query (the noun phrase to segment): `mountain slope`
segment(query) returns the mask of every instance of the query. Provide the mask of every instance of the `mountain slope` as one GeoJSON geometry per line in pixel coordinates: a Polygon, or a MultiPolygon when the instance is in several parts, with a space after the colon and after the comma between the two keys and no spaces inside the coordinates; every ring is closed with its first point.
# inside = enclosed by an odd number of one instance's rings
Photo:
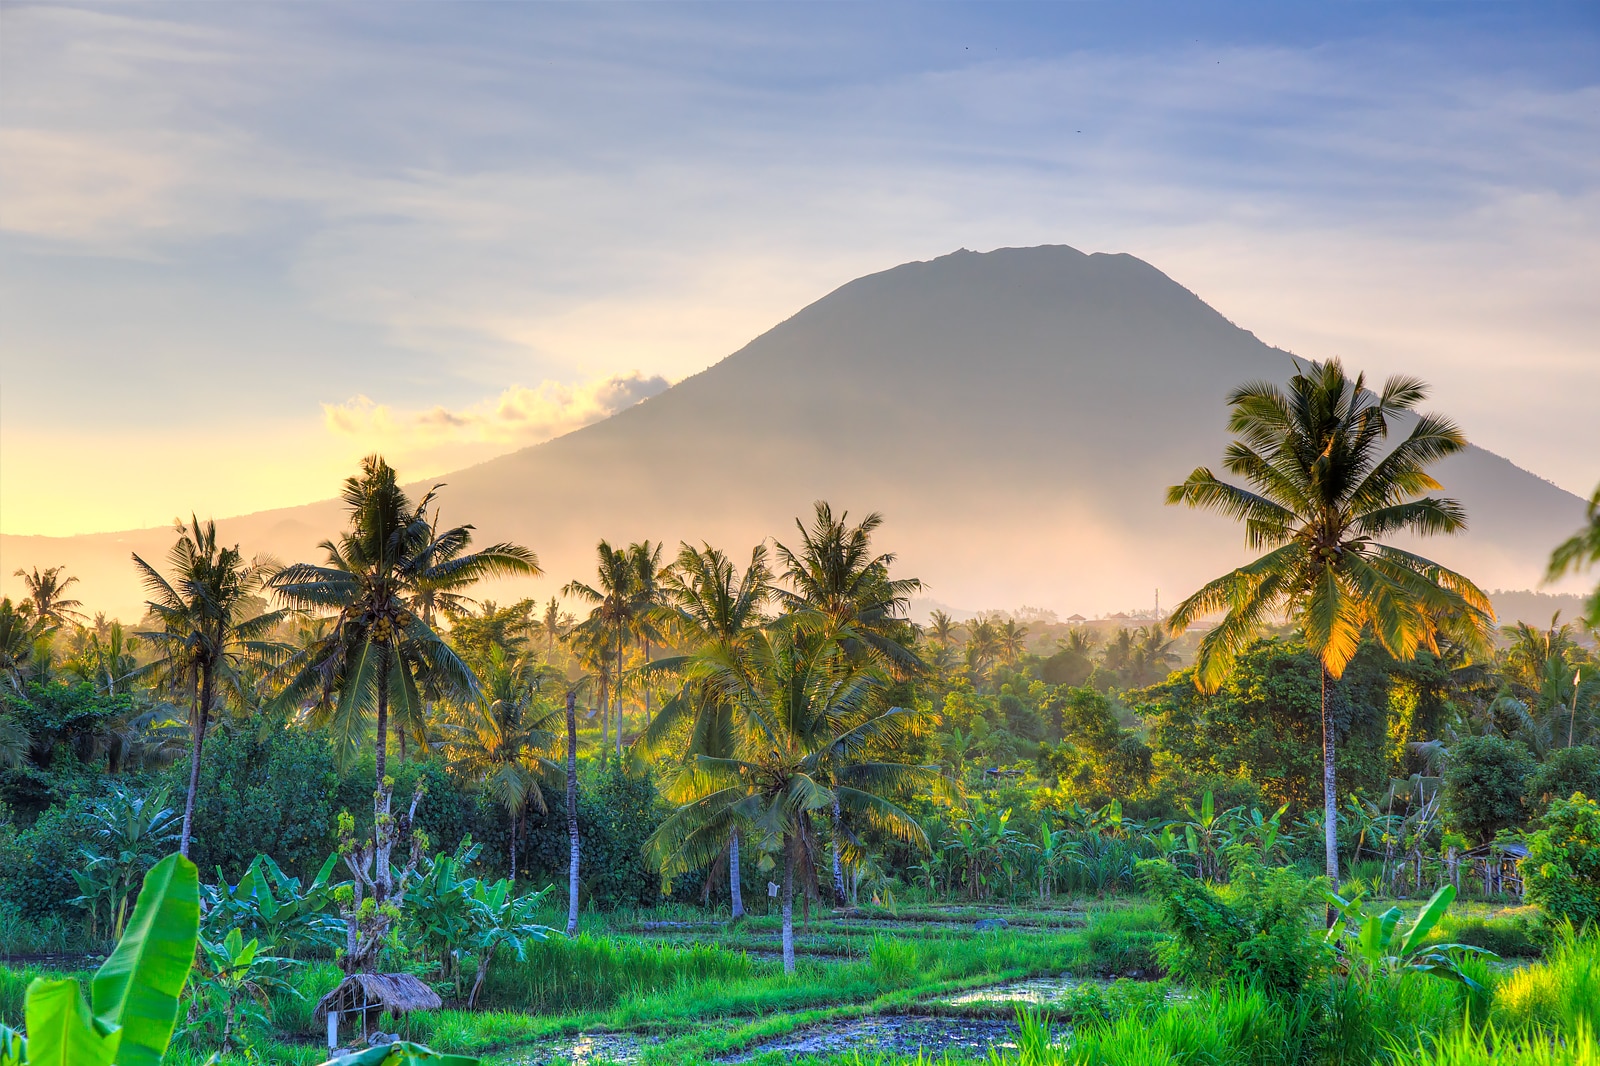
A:
{"type": "MultiPolygon", "coordinates": [[[[1245,557],[1241,532],[1224,519],[1163,507],[1163,490],[1200,464],[1217,465],[1226,442],[1224,395],[1247,378],[1287,379],[1292,357],[1238,328],[1155,268],[1129,255],[1084,254],[1057,246],[954,254],[860,278],[797,313],[735,354],[651,400],[577,432],[443,477],[446,520],[472,520],[486,539],[516,538],[537,550],[550,578],[514,593],[544,592],[591,568],[594,541],[705,539],[741,554],[763,536],[792,537],[793,519],[821,497],[856,514],[880,510],[888,518],[880,539],[942,601],[976,606],[1030,603],[1086,613],[1147,602],[1158,587],[1167,603],[1245,557]]],[[[1532,587],[1552,546],[1579,525],[1580,499],[1488,452],[1475,448],[1439,467],[1447,491],[1468,506],[1471,532],[1428,545],[1428,553],[1491,587],[1532,587]]],[[[171,533],[156,530],[61,539],[5,537],[4,566],[65,563],[84,578],[85,595],[129,613],[138,596],[126,552],[163,552],[171,533]]],[[[296,558],[339,527],[332,501],[227,520],[222,531],[250,550],[296,558]]]]}

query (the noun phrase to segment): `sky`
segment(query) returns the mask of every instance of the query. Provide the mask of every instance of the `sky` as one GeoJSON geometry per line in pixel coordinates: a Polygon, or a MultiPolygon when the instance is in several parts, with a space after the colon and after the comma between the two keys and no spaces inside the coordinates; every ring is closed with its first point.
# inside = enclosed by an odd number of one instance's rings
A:
{"type": "Polygon", "coordinates": [[[408,477],[433,476],[585,425],[706,367],[825,293],[859,275],[959,249],[1057,243],[1142,256],[1262,339],[1313,358],[1337,355],[1370,373],[1415,372],[1473,440],[1585,497],[1600,477],[1600,6],[1527,3],[1063,4],[252,4],[0,4],[0,532],[62,535],[167,524],[177,513],[224,516],[330,497],[361,455],[380,449],[408,477]]]}

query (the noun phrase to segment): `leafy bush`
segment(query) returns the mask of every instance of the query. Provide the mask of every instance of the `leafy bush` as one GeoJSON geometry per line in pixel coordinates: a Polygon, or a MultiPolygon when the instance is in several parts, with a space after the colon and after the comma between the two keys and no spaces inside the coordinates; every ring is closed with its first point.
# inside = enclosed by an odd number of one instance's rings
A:
{"type": "Polygon", "coordinates": [[[1542,810],[1552,800],[1567,798],[1577,791],[1591,797],[1600,797],[1600,748],[1582,745],[1552,751],[1546,759],[1527,779],[1526,789],[1529,799],[1542,810]]]}
{"type": "Polygon", "coordinates": [[[1526,780],[1535,768],[1533,757],[1523,744],[1496,736],[1479,736],[1464,738],[1451,748],[1443,779],[1444,802],[1451,826],[1475,842],[1488,841],[1499,831],[1521,825],[1526,817],[1523,801],[1526,780]]]}
{"type": "Polygon", "coordinates": [[[1296,993],[1327,966],[1327,950],[1306,919],[1310,908],[1322,899],[1324,882],[1305,879],[1290,867],[1268,868],[1246,861],[1235,861],[1233,882],[1226,886],[1213,886],[1194,879],[1163,860],[1147,860],[1138,865],[1139,880],[1156,900],[1173,938],[1162,949],[1162,961],[1173,974],[1187,981],[1211,981],[1228,978],[1259,982],[1269,993],[1296,993]]]}
{"type": "Polygon", "coordinates": [[[1556,800],[1541,820],[1541,828],[1528,837],[1529,854],[1522,862],[1526,899],[1542,907],[1552,917],[1577,923],[1590,922],[1600,926],[1600,803],[1575,792],[1569,800],[1556,800]]]}

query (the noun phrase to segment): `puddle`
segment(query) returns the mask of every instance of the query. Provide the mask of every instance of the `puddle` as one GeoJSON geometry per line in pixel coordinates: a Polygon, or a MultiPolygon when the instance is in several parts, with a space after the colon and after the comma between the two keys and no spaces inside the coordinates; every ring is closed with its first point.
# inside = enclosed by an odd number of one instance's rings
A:
{"type": "Polygon", "coordinates": [[[642,1047],[646,1042],[627,1034],[597,1033],[540,1042],[518,1051],[515,1058],[509,1058],[502,1061],[530,1066],[547,1066],[551,1064],[564,1063],[570,1066],[587,1066],[604,1063],[628,1064],[637,1062],[642,1047]]]}
{"type": "Polygon", "coordinates": [[[1034,1004],[1039,1005],[1053,1003],[1067,990],[1085,985],[1096,985],[1103,988],[1111,986],[1111,981],[1098,978],[1081,978],[1066,975],[1059,977],[1036,977],[1014,982],[971,989],[953,996],[942,998],[936,1001],[956,1006],[984,1003],[1034,1004]]]}
{"type": "Polygon", "coordinates": [[[864,1018],[805,1029],[718,1061],[726,1063],[742,1063],[771,1052],[820,1056],[853,1052],[913,1055],[924,1053],[937,1056],[947,1051],[970,1056],[983,1055],[988,1049],[1015,1048],[1017,1030],[1013,1023],[998,1020],[951,1018],[910,1015],[885,1015],[864,1018]]]}

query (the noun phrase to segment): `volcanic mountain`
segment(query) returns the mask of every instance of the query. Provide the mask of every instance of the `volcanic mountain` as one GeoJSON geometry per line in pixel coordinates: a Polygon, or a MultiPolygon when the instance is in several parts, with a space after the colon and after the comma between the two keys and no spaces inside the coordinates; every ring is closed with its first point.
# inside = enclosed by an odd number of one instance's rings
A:
{"type": "MultiPolygon", "coordinates": [[[[898,573],[922,577],[933,600],[970,607],[1031,604],[1085,614],[1148,603],[1157,589],[1167,605],[1248,557],[1240,528],[1218,517],[1163,506],[1164,490],[1198,465],[1221,466],[1228,390],[1249,379],[1287,380],[1295,358],[1231,323],[1185,288],[1139,258],[1050,246],[954,254],[901,266],[845,284],[703,372],[598,424],[439,478],[444,519],[475,523],[480,540],[516,539],[538,552],[547,578],[494,592],[502,597],[550,594],[569,578],[592,574],[595,542],[646,539],[708,541],[741,557],[763,537],[792,542],[795,520],[821,498],[857,517],[875,509],[886,516],[877,543],[899,555],[898,573]]],[[[1429,542],[1424,552],[1491,588],[1536,586],[1551,547],[1580,525],[1584,509],[1578,497],[1476,446],[1436,468],[1446,490],[1468,508],[1470,532],[1429,542]]],[[[64,564],[103,605],[133,617],[141,597],[127,553],[160,558],[173,534],[160,529],[67,538],[5,537],[5,567],[64,564]]],[[[313,557],[314,544],[342,527],[337,505],[330,501],[220,521],[226,540],[285,559],[313,557]]]]}

